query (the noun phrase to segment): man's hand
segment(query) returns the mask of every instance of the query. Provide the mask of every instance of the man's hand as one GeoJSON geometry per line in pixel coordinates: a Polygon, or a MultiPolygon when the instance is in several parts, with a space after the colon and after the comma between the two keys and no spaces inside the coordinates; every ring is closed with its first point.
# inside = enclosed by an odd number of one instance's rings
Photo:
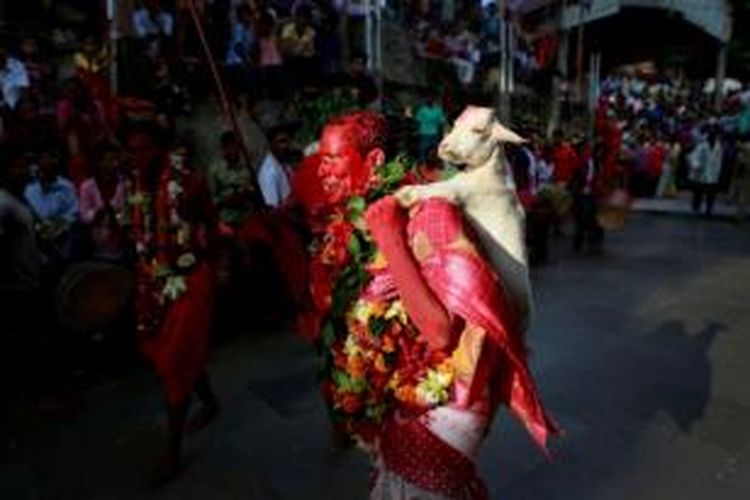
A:
{"type": "Polygon", "coordinates": [[[396,199],[391,196],[387,196],[371,205],[366,211],[364,216],[367,227],[376,242],[380,245],[389,245],[393,238],[397,238],[404,242],[405,238],[406,215],[396,199]]]}

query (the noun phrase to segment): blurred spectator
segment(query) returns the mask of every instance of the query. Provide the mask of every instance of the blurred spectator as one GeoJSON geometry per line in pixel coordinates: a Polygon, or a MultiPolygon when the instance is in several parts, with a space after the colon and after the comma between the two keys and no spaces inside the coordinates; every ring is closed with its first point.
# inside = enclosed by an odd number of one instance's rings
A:
{"type": "Polygon", "coordinates": [[[94,164],[94,176],[83,182],[79,189],[80,221],[86,226],[93,256],[110,260],[118,260],[124,255],[124,240],[120,224],[125,206],[127,191],[127,185],[125,179],[119,173],[120,164],[119,149],[113,145],[107,145],[102,149],[98,159],[94,164]]]}
{"type": "Polygon", "coordinates": [[[289,165],[284,165],[276,155],[283,157],[288,152],[290,140],[284,129],[274,129],[268,135],[269,145],[269,149],[265,155],[258,171],[258,182],[266,205],[273,207],[277,207],[281,206],[290,194],[291,190],[290,180],[291,176],[291,171],[289,165]]]}
{"type": "Polygon", "coordinates": [[[604,237],[604,232],[597,219],[597,200],[600,194],[597,164],[598,157],[593,157],[586,144],[582,142],[577,155],[581,160],[579,167],[574,171],[570,181],[570,190],[573,196],[573,212],[575,227],[574,231],[573,246],[575,251],[582,251],[585,243],[590,251],[599,251],[604,237]]]}
{"type": "Polygon", "coordinates": [[[163,9],[159,0],[144,0],[142,8],[134,11],[132,19],[133,31],[135,35],[141,42],[146,55],[152,60],[164,53],[165,45],[173,36],[174,32],[174,17],[163,9]]]}
{"type": "Polygon", "coordinates": [[[688,177],[692,185],[693,195],[692,208],[695,213],[699,213],[705,199],[705,215],[712,216],[713,208],[718,189],[718,185],[721,173],[723,156],[722,145],[716,129],[712,128],[707,135],[700,140],[688,157],[689,165],[689,172],[688,177]]]}
{"type": "Polygon", "coordinates": [[[416,110],[415,117],[418,126],[419,148],[419,158],[422,163],[426,163],[430,158],[432,153],[437,146],[442,136],[443,128],[447,121],[443,108],[438,103],[434,95],[429,94],[425,100],[416,110]]]}
{"type": "Polygon", "coordinates": [[[69,261],[72,256],[74,239],[74,226],[78,217],[78,201],[75,188],[72,182],[59,174],[59,159],[55,151],[44,151],[39,158],[37,178],[25,188],[24,197],[31,208],[37,220],[37,232],[45,256],[53,263],[61,263],[69,261]]]}
{"type": "MultiPolygon", "coordinates": [[[[17,154],[2,159],[0,175],[0,294],[3,298],[1,303],[8,305],[7,299],[17,298],[9,303],[20,305],[23,297],[27,299],[34,294],[39,285],[40,275],[40,256],[35,237],[33,214],[24,202],[24,191],[28,181],[29,171],[27,159],[17,154]]],[[[12,320],[15,316],[11,315],[11,328],[15,325],[12,320]]],[[[12,313],[15,308],[11,307],[7,310],[12,313]]]]}
{"type": "Polygon", "coordinates": [[[378,92],[375,80],[367,68],[367,59],[365,54],[356,53],[352,55],[345,83],[352,88],[355,93],[355,97],[361,107],[366,107],[373,103],[378,97],[378,92]]]}
{"type": "Polygon", "coordinates": [[[0,93],[0,108],[15,109],[21,97],[24,90],[29,87],[30,83],[27,71],[23,64],[18,59],[9,56],[5,47],[0,46],[0,93]]]}
{"type": "MultiPolygon", "coordinates": [[[[28,180],[28,162],[23,156],[16,154],[0,157],[0,308],[2,315],[3,326],[0,330],[0,386],[4,394],[4,403],[9,400],[29,375],[31,356],[35,349],[38,331],[38,315],[36,308],[39,293],[41,273],[41,260],[35,236],[33,215],[23,200],[23,192],[28,180]]],[[[0,410],[5,405],[0,403],[0,410]]]]}
{"type": "Polygon", "coordinates": [[[258,41],[257,45],[258,57],[258,62],[261,74],[261,84],[268,97],[272,99],[278,99],[284,97],[287,93],[285,88],[286,84],[285,78],[283,72],[283,60],[276,35],[276,26],[274,17],[269,12],[262,12],[258,26],[258,41]]]}
{"type": "Polygon", "coordinates": [[[254,85],[254,79],[253,62],[251,58],[256,41],[256,37],[253,28],[252,10],[248,5],[244,4],[237,8],[237,15],[232,27],[231,36],[225,62],[229,78],[237,94],[243,95],[248,93],[254,85]]]}
{"type": "Polygon", "coordinates": [[[312,13],[309,5],[302,5],[296,9],[293,19],[282,27],[280,38],[280,44],[294,84],[298,86],[310,82],[317,72],[315,66],[315,30],[312,25],[312,13]]]}
{"type": "Polygon", "coordinates": [[[242,158],[242,145],[233,130],[223,133],[220,140],[223,156],[222,160],[210,168],[208,177],[209,185],[214,203],[218,211],[220,221],[228,226],[235,227],[241,224],[249,216],[253,213],[255,208],[252,194],[254,188],[251,169],[242,158]]]}

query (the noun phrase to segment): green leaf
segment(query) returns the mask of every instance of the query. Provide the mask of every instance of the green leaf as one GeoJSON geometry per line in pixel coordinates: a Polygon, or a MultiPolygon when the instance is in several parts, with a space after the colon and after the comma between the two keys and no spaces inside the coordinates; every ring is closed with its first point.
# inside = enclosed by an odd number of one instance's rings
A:
{"type": "Polygon", "coordinates": [[[362,250],[361,245],[359,239],[356,234],[352,234],[350,238],[348,249],[352,257],[355,261],[359,260],[362,250]]]}
{"type": "Polygon", "coordinates": [[[358,196],[354,196],[349,200],[348,208],[349,220],[356,220],[361,218],[366,208],[366,201],[364,197],[358,196]]]}
{"type": "Polygon", "coordinates": [[[335,368],[332,372],[332,379],[335,385],[339,388],[344,391],[350,391],[352,386],[350,377],[344,372],[335,368]]]}
{"type": "Polygon", "coordinates": [[[335,331],[333,323],[330,320],[325,323],[321,335],[321,337],[325,345],[329,347],[332,345],[335,340],[335,331]]]}

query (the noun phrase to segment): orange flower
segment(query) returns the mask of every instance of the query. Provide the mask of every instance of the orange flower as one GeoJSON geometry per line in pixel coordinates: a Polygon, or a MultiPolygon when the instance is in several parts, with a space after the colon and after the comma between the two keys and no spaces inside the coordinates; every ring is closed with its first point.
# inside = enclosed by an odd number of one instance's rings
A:
{"type": "Polygon", "coordinates": [[[365,364],[361,356],[355,355],[349,357],[347,363],[347,372],[354,378],[364,378],[365,374],[365,364]]]}
{"type": "Polygon", "coordinates": [[[387,353],[391,353],[395,352],[396,346],[395,342],[392,336],[388,335],[384,335],[382,339],[382,348],[383,352],[387,353]]]}
{"type": "Polygon", "coordinates": [[[382,353],[378,353],[376,356],[374,365],[376,370],[381,373],[387,373],[388,369],[388,368],[386,364],[384,355],[382,353]]]}
{"type": "Polygon", "coordinates": [[[415,406],[418,404],[418,400],[416,392],[414,387],[409,385],[399,387],[396,391],[396,398],[406,404],[411,406],[415,406]]]}

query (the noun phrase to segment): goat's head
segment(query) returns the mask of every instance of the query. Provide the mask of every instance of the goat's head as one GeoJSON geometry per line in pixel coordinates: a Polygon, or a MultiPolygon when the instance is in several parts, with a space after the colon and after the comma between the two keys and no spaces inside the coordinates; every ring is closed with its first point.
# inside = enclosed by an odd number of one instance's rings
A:
{"type": "Polygon", "coordinates": [[[490,108],[469,106],[463,112],[456,120],[453,128],[443,139],[439,146],[438,153],[441,159],[450,163],[462,165],[469,169],[485,164],[500,147],[502,143],[510,143],[519,144],[525,142],[521,137],[501,124],[496,118],[494,110],[490,108]]]}

